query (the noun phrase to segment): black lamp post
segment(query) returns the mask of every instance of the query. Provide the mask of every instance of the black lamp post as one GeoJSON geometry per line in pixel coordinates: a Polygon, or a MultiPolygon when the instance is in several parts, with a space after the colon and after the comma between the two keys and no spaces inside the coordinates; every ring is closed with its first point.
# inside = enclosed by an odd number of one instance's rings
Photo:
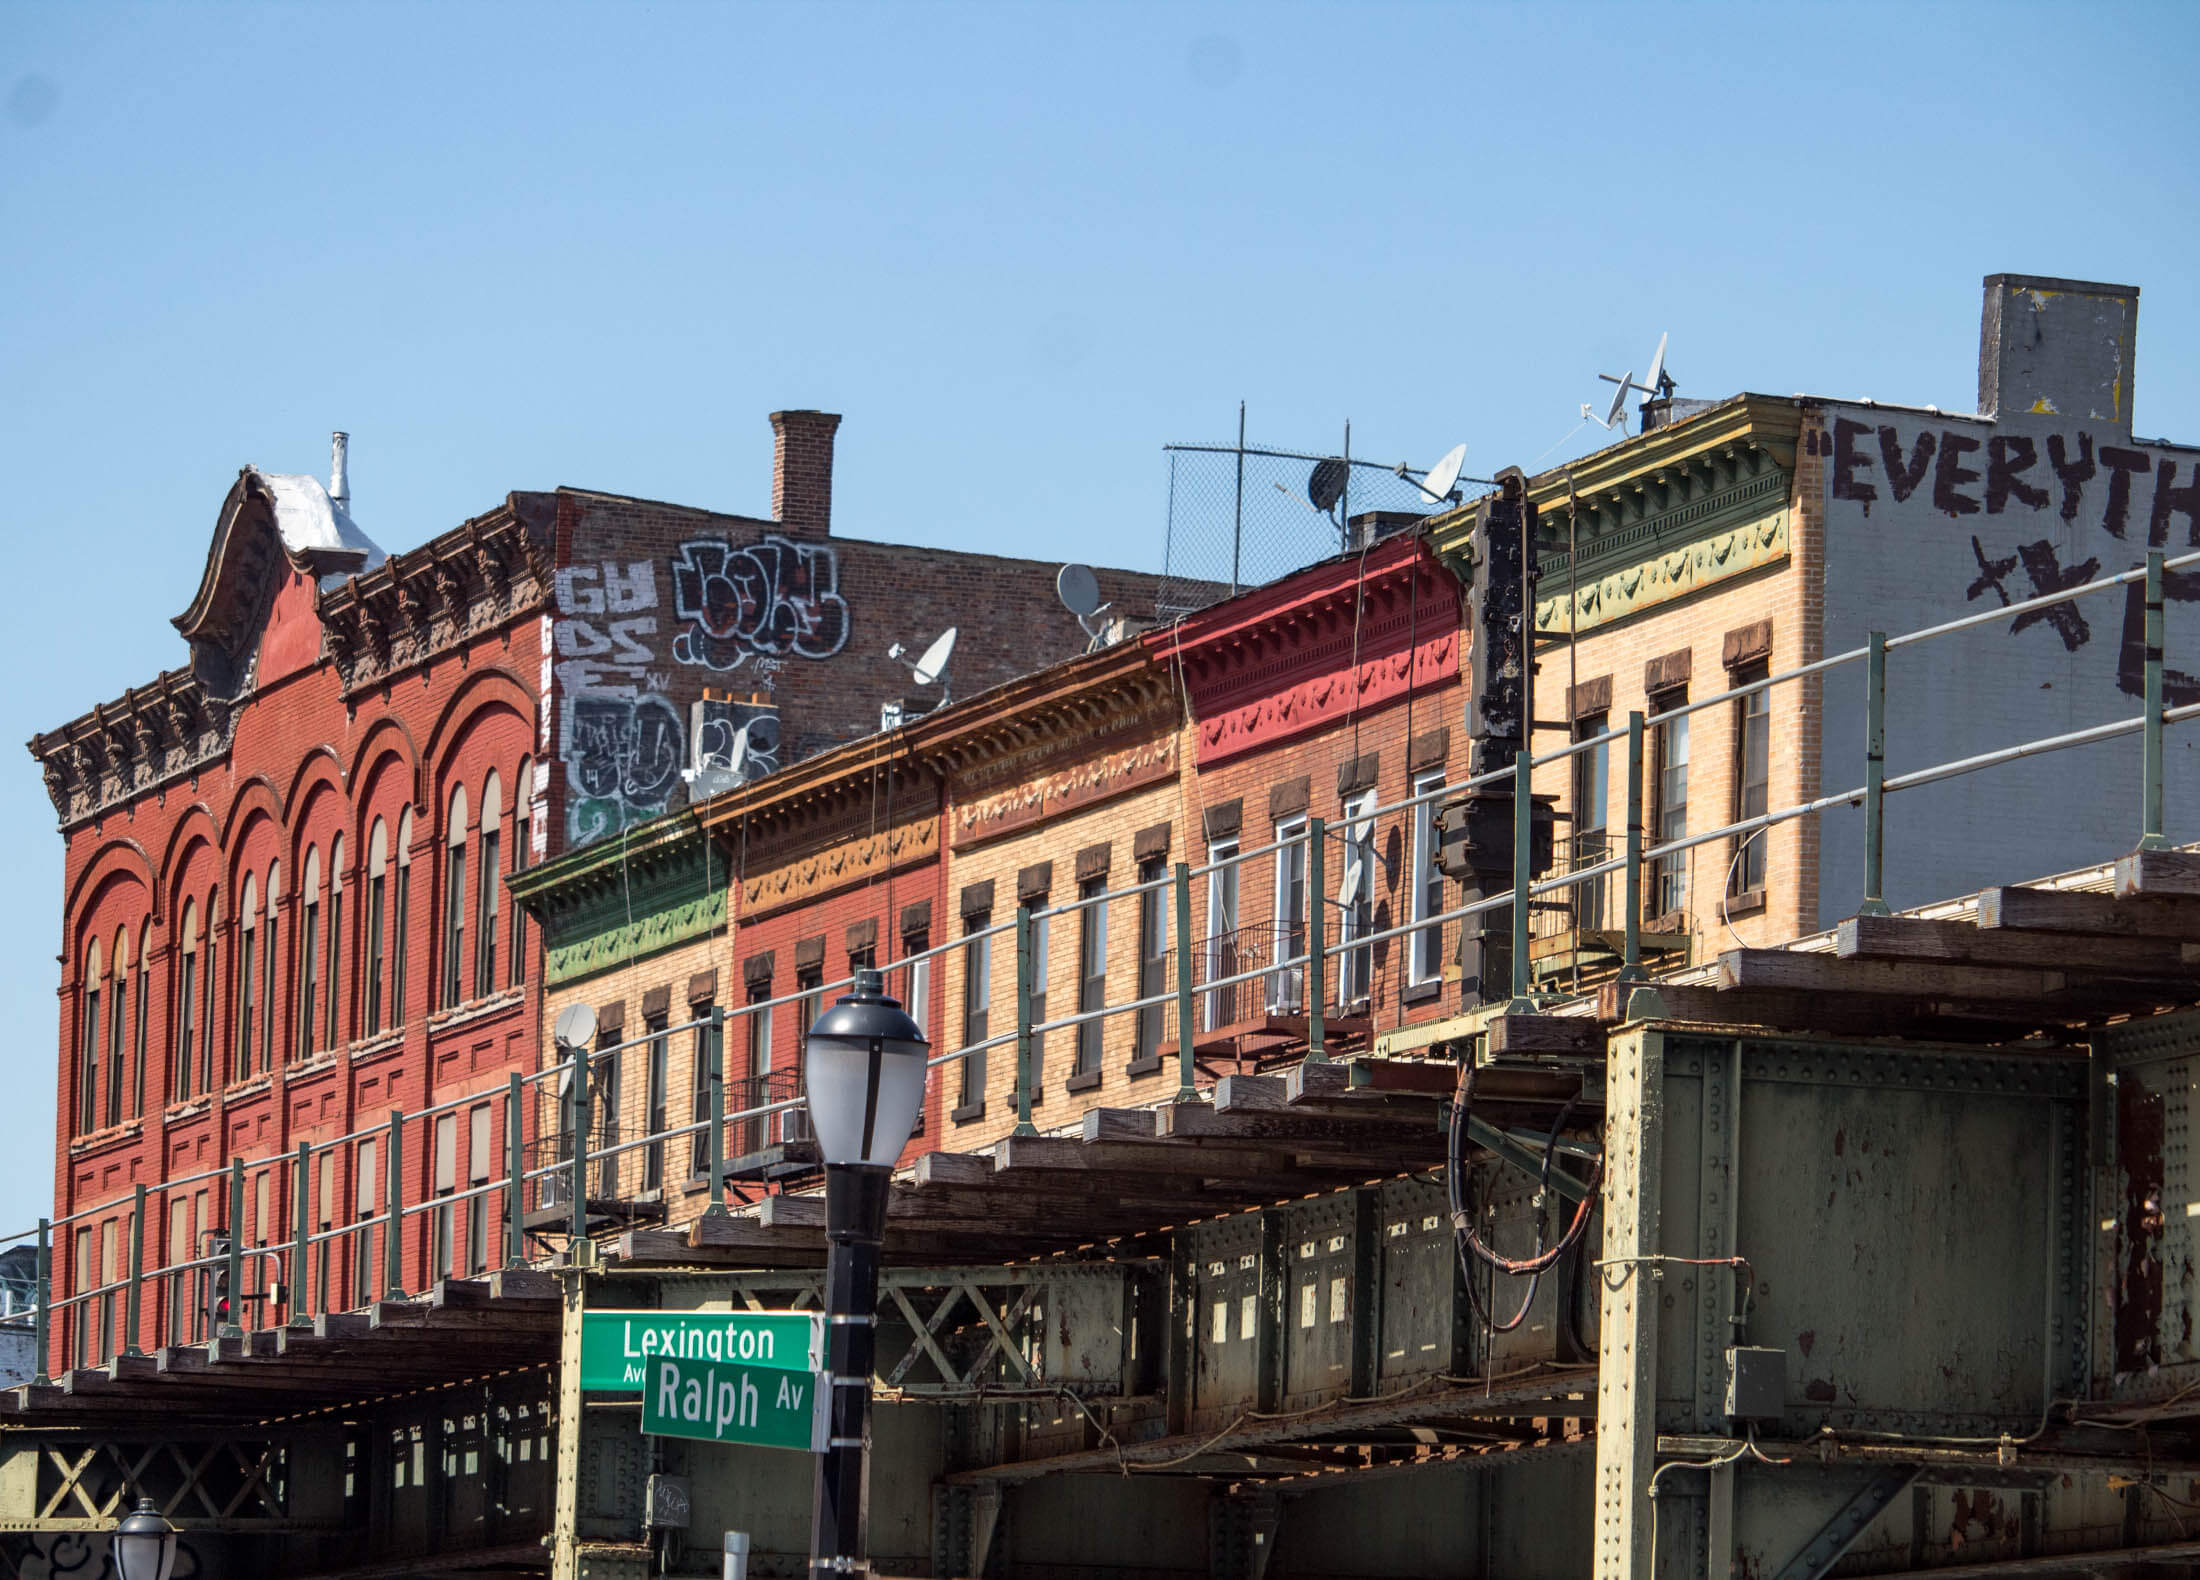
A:
{"type": "Polygon", "coordinates": [[[136,1510],[120,1522],[111,1540],[111,1553],[115,1570],[121,1580],[170,1580],[176,1556],[177,1532],[173,1524],[160,1514],[152,1498],[140,1498],[136,1510]]]}
{"type": "Polygon", "coordinates": [[[829,1247],[826,1362],[832,1388],[828,1446],[816,1465],[811,1580],[822,1575],[867,1574],[867,1455],[879,1256],[892,1169],[917,1120],[924,1096],[929,1042],[897,1001],[887,995],[878,970],[856,971],[852,990],[821,1016],[809,1032],[805,1074],[811,1123],[825,1167],[829,1247]]]}

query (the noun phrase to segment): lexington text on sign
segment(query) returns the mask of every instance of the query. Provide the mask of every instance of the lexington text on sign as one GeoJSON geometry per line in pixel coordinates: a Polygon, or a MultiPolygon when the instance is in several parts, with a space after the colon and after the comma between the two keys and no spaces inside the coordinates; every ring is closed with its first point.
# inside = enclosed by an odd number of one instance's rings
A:
{"type": "Polygon", "coordinates": [[[644,1388],[647,1364],[658,1355],[701,1362],[737,1363],[793,1371],[813,1371],[823,1363],[822,1318],[815,1312],[591,1310],[583,1314],[581,1385],[584,1390],[630,1390],[644,1388]]]}

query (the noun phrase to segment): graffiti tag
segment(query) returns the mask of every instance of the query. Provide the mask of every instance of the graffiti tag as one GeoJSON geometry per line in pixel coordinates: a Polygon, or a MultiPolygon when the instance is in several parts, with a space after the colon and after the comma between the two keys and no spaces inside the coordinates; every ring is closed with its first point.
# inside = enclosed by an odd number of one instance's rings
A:
{"type": "Polygon", "coordinates": [[[772,533],[754,543],[738,546],[725,539],[696,539],[683,543],[671,566],[675,615],[687,625],[673,643],[673,655],[680,663],[722,671],[734,669],[755,656],[791,656],[822,660],[841,652],[849,636],[849,609],[837,586],[837,558],[830,544],[798,543],[772,533]]]}
{"type": "Polygon", "coordinates": [[[679,777],[686,741],[677,709],[662,696],[645,695],[631,699],[605,695],[576,695],[567,699],[564,724],[564,754],[569,786],[576,794],[568,809],[568,842],[576,848],[662,812],[679,777]]]}

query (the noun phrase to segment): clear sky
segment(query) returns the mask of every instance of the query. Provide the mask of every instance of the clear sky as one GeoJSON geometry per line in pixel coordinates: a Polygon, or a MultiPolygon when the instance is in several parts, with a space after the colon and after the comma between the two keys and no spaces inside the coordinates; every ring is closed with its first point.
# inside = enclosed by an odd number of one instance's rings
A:
{"type": "MultiPolygon", "coordinates": [[[[2193,5],[1193,5],[118,6],[0,4],[0,456],[10,573],[0,738],[22,741],[184,660],[169,619],[193,596],[218,506],[239,465],[321,472],[330,428],[351,430],[354,515],[385,547],[410,548],[519,490],[575,484],[760,515],[769,512],[770,409],[811,405],[842,412],[834,529],[846,535],[1159,567],[1167,441],[1228,438],[1243,398],[1254,437],[1295,449],[1331,449],[1349,418],[1356,452],[1422,464],[1465,439],[1470,473],[1568,457],[1605,436],[1578,423],[1598,370],[1643,369],[1661,331],[1684,395],[1806,391],[1971,409],[1981,276],[2010,270],[2143,286],[2135,410],[2141,434],[2200,439],[2200,114],[2188,80],[2200,27],[2193,5]]],[[[0,1233],[50,1201],[61,841],[29,756],[0,778],[9,902],[0,916],[0,1001],[14,1046],[0,1168],[0,1233]]]]}

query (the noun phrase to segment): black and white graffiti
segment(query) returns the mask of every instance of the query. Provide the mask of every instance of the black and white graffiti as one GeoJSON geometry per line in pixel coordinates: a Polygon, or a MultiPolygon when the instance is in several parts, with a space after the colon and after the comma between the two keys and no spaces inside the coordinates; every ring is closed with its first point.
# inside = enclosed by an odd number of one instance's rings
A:
{"type": "Polygon", "coordinates": [[[694,752],[694,765],[688,776],[692,796],[708,796],[776,771],[780,765],[781,726],[777,707],[771,703],[707,697],[691,705],[690,736],[694,752]]]}
{"type": "Polygon", "coordinates": [[[671,564],[675,615],[686,624],[673,643],[673,656],[683,664],[728,672],[757,657],[829,658],[843,650],[850,632],[849,607],[838,589],[837,559],[831,544],[795,542],[777,534],[768,534],[756,542],[739,546],[719,537],[684,542],[671,564]]]}
{"type": "Polygon", "coordinates": [[[661,695],[645,694],[629,698],[601,694],[568,696],[563,723],[564,759],[572,795],[567,814],[569,847],[585,845],[662,812],[673,789],[679,784],[686,736],[677,708],[661,695]]]}

